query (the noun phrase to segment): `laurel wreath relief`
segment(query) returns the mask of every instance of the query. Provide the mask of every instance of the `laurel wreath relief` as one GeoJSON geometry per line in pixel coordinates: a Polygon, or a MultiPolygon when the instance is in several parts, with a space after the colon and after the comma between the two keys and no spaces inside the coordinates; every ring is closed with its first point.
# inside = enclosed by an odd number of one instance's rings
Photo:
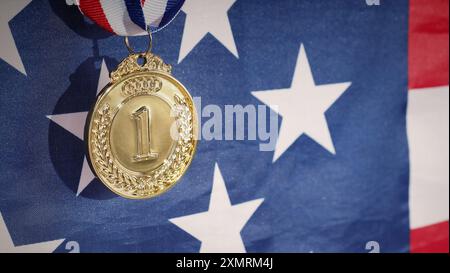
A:
{"type": "Polygon", "coordinates": [[[164,163],[150,174],[145,176],[131,175],[122,169],[123,167],[117,164],[113,158],[109,141],[109,133],[112,121],[112,110],[110,106],[106,104],[99,108],[94,119],[93,137],[93,153],[94,159],[93,163],[98,167],[97,174],[106,179],[111,187],[116,191],[125,192],[136,197],[149,197],[154,196],[164,191],[181,176],[188,164],[194,148],[193,141],[192,114],[186,101],[175,95],[175,102],[174,109],[178,131],[178,139],[173,152],[169,158],[164,161],[164,163]]]}

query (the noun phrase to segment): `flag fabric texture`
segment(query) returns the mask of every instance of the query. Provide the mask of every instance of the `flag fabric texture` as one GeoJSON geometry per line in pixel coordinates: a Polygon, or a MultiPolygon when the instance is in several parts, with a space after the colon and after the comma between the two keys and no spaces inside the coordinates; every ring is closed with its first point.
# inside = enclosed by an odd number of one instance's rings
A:
{"type": "MultiPolygon", "coordinates": [[[[0,186],[0,252],[363,252],[448,252],[449,238],[449,31],[448,0],[408,0],[385,1],[347,0],[325,1],[303,0],[186,0],[175,20],[164,19],[167,8],[152,9],[154,25],[172,23],[153,36],[153,51],[173,67],[173,73],[204,106],[215,105],[220,114],[228,106],[268,106],[277,117],[279,129],[274,150],[260,151],[261,139],[200,140],[195,158],[187,173],[175,187],[159,197],[142,201],[127,200],[112,193],[94,176],[87,162],[84,140],[84,127],[87,115],[98,93],[109,80],[109,74],[127,54],[120,28],[130,24],[141,28],[150,21],[145,17],[117,23],[107,32],[81,14],[83,2],[111,5],[137,1],[6,0],[0,2],[0,186]]],[[[198,112],[203,124],[212,118],[212,113],[201,106],[198,112]]],[[[132,39],[136,48],[146,48],[146,37],[132,39]]],[[[180,1],[157,1],[166,7],[180,1]]],[[[237,122],[221,119],[220,127],[230,122],[237,122]]]]}

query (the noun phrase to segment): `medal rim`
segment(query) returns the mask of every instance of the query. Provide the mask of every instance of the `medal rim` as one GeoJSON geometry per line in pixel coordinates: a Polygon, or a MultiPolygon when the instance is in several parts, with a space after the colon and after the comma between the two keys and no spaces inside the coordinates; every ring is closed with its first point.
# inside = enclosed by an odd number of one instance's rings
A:
{"type": "Polygon", "coordinates": [[[188,170],[192,162],[197,151],[198,119],[197,110],[192,96],[185,86],[171,74],[160,70],[152,70],[150,71],[142,71],[129,74],[116,81],[110,81],[99,93],[96,97],[96,99],[87,115],[84,131],[86,158],[89,166],[95,177],[99,180],[110,190],[116,194],[127,199],[138,200],[146,200],[157,197],[165,193],[178,183],[188,170]],[[193,125],[192,130],[193,140],[192,156],[181,174],[170,185],[159,192],[152,195],[139,197],[123,194],[115,189],[107,182],[103,181],[97,172],[92,161],[92,157],[90,147],[91,138],[90,137],[90,133],[92,129],[93,121],[93,115],[99,108],[99,103],[107,94],[110,91],[116,86],[122,82],[140,75],[160,75],[163,77],[167,77],[172,83],[181,88],[182,93],[185,93],[189,99],[193,111],[192,115],[193,125]]]}

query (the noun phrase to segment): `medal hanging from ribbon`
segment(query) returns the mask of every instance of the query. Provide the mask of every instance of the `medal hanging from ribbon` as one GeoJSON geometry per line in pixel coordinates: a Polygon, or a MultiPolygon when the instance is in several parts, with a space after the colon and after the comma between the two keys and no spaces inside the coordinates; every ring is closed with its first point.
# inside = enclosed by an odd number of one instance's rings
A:
{"type": "Polygon", "coordinates": [[[85,135],[87,144],[89,164],[98,178],[112,191],[126,198],[137,199],[151,198],[164,192],[173,186],[185,173],[193,158],[196,149],[197,117],[192,98],[186,88],[171,75],[171,66],[167,64],[159,57],[151,53],[153,33],[165,27],[173,20],[183,4],[185,0],[79,0],[78,4],[81,12],[106,30],[124,37],[130,55],[123,60],[115,71],[111,72],[111,81],[100,93],[88,117],[85,135]],[[145,35],[149,35],[149,45],[147,51],[136,54],[128,42],[128,36],[145,35]]]}

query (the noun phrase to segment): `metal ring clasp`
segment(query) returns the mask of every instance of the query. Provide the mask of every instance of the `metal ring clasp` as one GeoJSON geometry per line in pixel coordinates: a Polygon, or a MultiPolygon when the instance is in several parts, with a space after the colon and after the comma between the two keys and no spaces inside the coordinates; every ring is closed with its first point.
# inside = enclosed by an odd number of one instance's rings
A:
{"type": "MultiPolygon", "coordinates": [[[[149,27],[147,30],[149,41],[147,49],[144,53],[150,53],[152,49],[152,43],[153,41],[152,32],[149,27]]],[[[128,36],[125,36],[124,38],[125,44],[130,54],[136,54],[135,50],[132,48],[129,42],[128,36]]]]}

